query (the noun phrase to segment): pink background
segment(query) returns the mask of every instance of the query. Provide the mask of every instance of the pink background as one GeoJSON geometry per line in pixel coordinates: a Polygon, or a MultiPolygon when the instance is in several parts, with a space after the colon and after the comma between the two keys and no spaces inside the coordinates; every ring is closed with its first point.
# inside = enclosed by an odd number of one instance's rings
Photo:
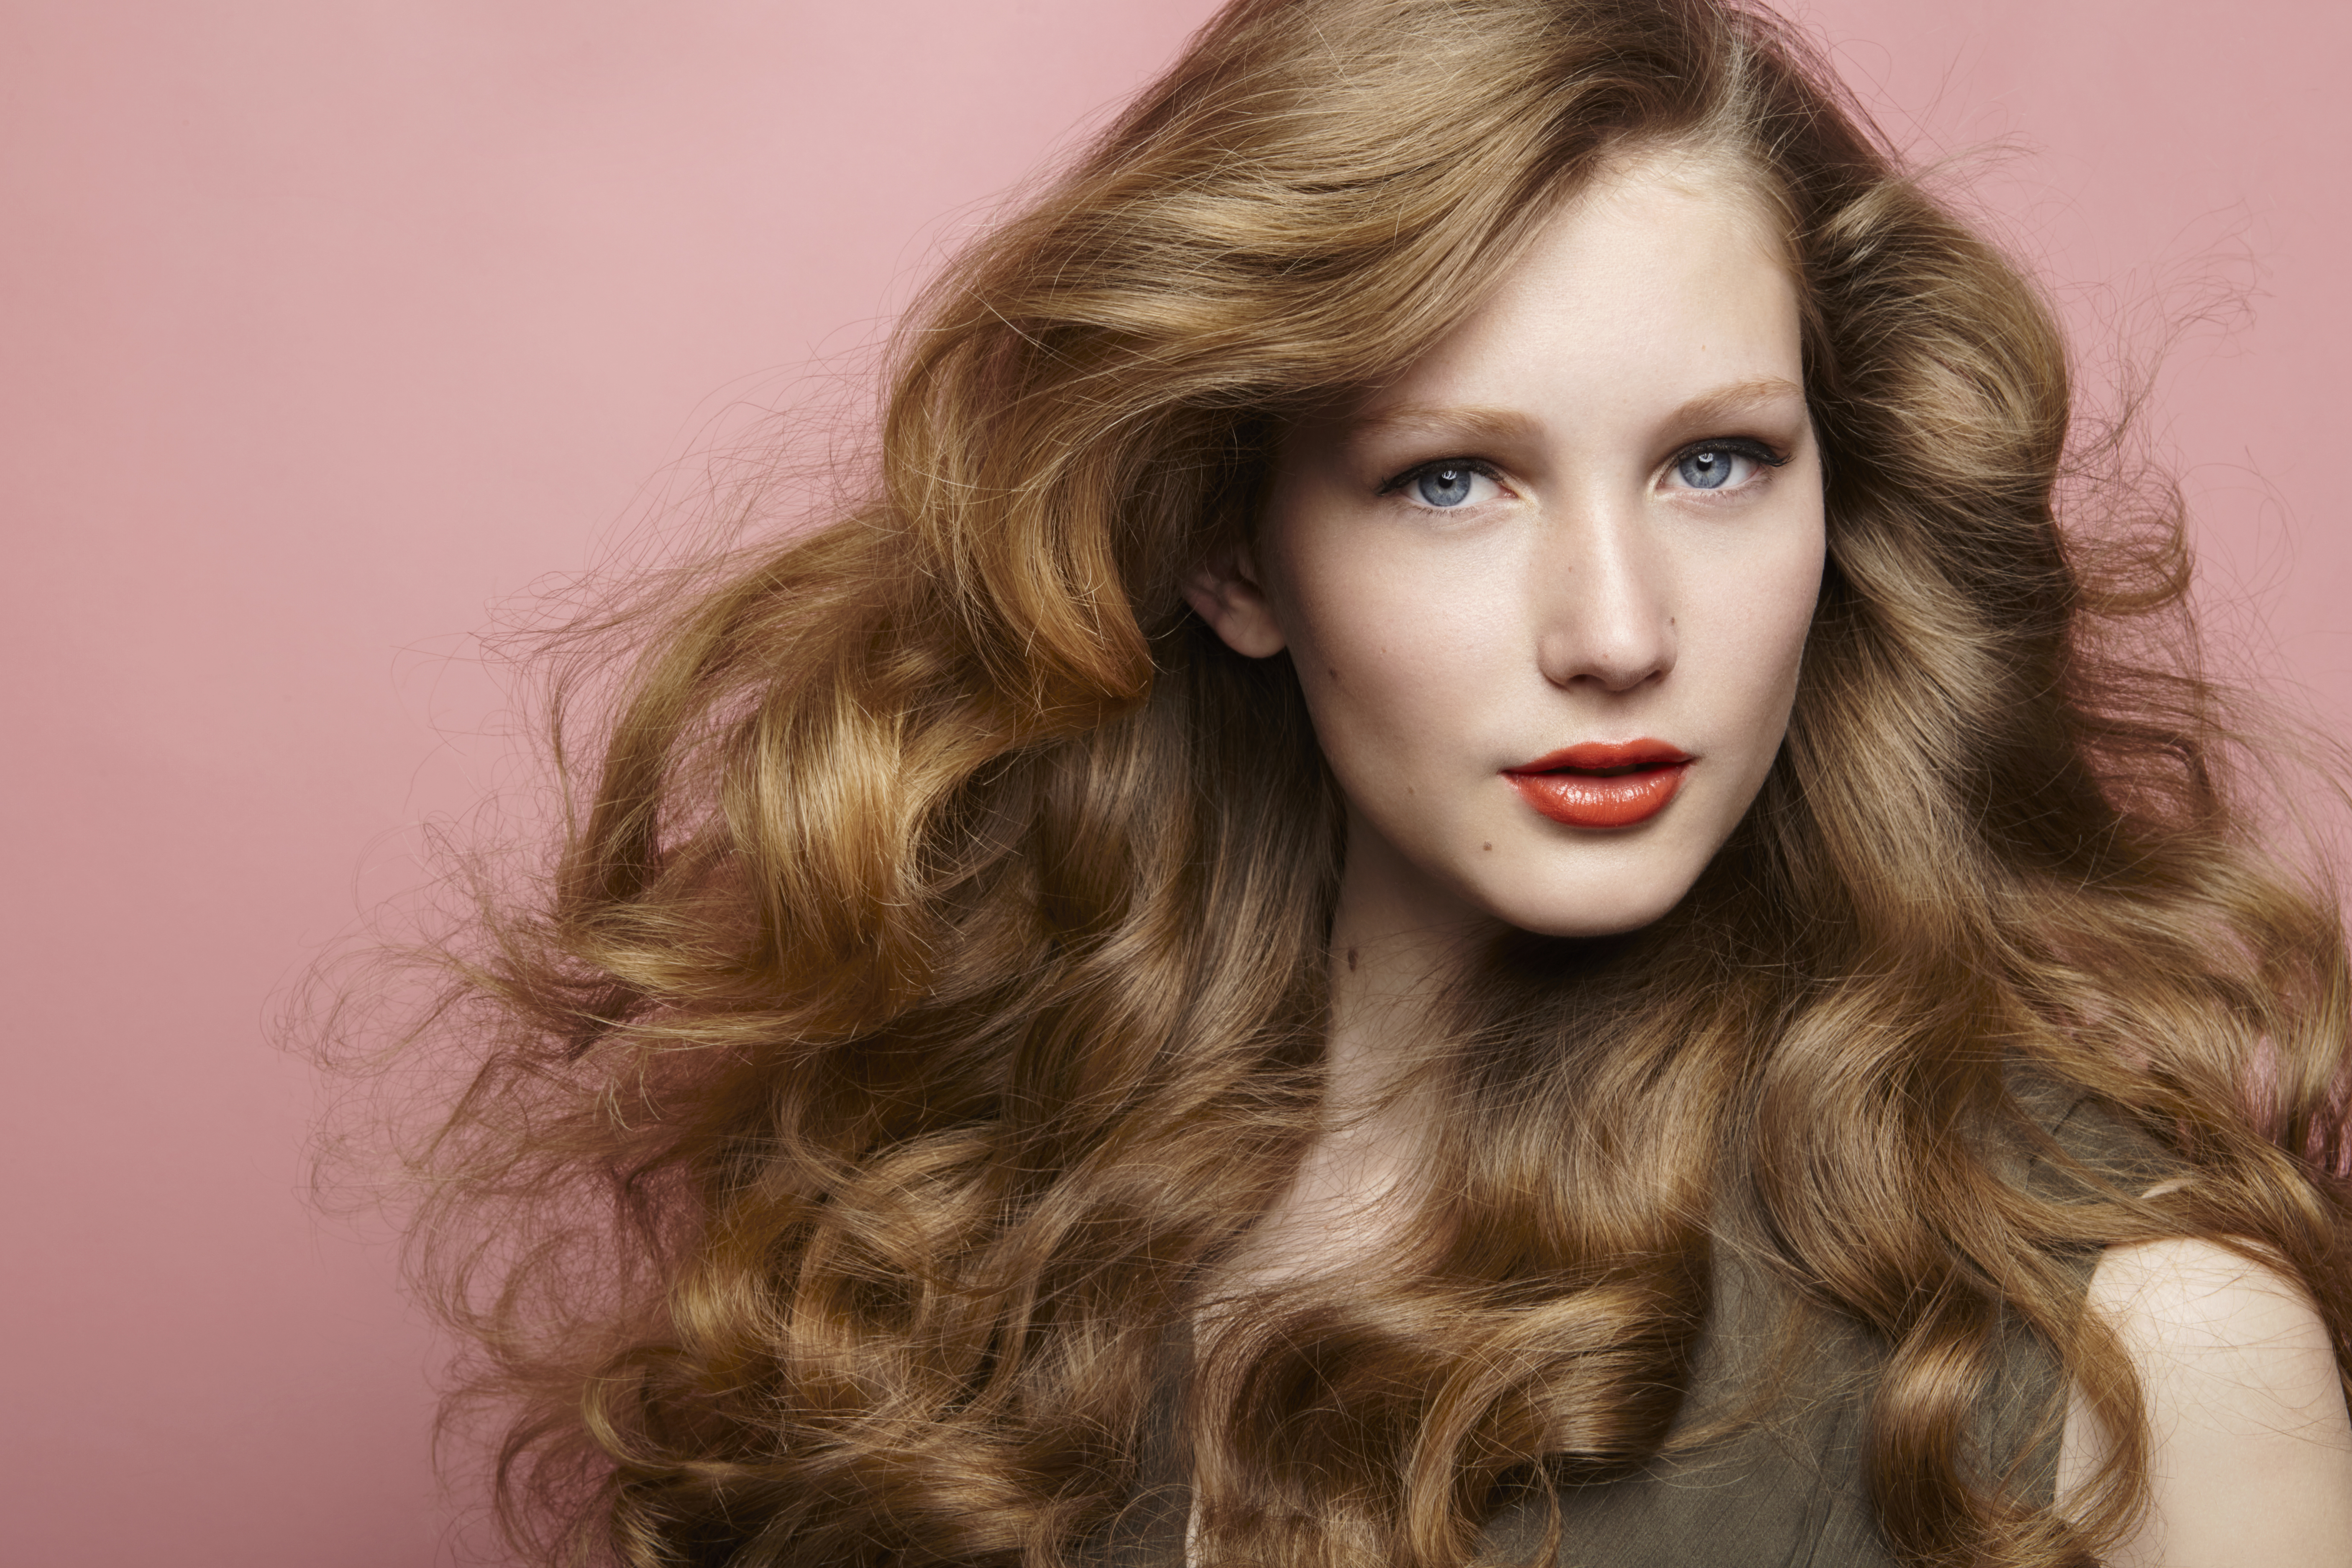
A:
{"type": "MultiPolygon", "coordinates": [[[[0,112],[0,478],[8,543],[5,940],[12,1015],[0,1110],[8,1288],[0,1298],[0,1500],[15,1563],[361,1568],[447,1560],[455,1538],[425,1460],[430,1339],[396,1291],[382,1236],[305,1207],[302,1148],[318,1097],[307,1068],[272,1049],[265,1026],[306,963],[417,877],[418,825],[512,775],[500,697],[472,637],[539,576],[588,565],[696,481],[668,466],[814,364],[844,365],[991,195],[1160,66],[1209,7],[1200,0],[720,0],[658,6],[619,0],[7,0],[0,112]]],[[[2225,630],[2340,725],[2352,711],[2344,363],[2352,343],[2340,68],[2352,54],[2352,8],[2316,3],[2225,8],[2171,0],[1821,0],[1808,12],[1897,132],[1934,153],[2017,138],[1976,180],[2002,232],[2055,279],[2096,353],[2222,300],[2172,348],[2153,426],[2188,483],[2225,630]]]]}

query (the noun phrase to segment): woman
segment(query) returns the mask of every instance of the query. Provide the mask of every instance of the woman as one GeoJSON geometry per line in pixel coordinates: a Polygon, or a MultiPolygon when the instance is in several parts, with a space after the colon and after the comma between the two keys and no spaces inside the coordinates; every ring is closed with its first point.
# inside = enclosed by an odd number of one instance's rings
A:
{"type": "Polygon", "coordinates": [[[1694,0],[1240,0],[1050,193],[951,268],[903,333],[871,497],[826,529],[750,552],[592,628],[600,653],[642,633],[546,885],[489,905],[442,1009],[482,1061],[427,1153],[426,1265],[488,1355],[479,1388],[517,1403],[499,1470],[510,1522],[554,1559],[666,1563],[2005,1563],[2318,1562],[2352,1552],[2343,933],[2335,912],[2252,842],[2218,695],[2150,635],[2186,588],[2178,526],[2068,468],[2064,355],[2032,289],[1894,166],[1815,65],[1767,19],[1694,0]]]}

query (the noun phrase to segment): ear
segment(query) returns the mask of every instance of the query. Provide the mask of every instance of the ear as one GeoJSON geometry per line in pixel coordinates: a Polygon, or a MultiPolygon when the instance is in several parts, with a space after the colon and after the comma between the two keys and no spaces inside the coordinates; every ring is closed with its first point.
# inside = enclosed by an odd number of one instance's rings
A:
{"type": "Polygon", "coordinates": [[[1231,648],[1245,657],[1264,658],[1282,650],[1286,640],[1259,577],[1247,546],[1222,546],[1204,559],[1185,580],[1182,590],[1187,602],[1231,648]]]}

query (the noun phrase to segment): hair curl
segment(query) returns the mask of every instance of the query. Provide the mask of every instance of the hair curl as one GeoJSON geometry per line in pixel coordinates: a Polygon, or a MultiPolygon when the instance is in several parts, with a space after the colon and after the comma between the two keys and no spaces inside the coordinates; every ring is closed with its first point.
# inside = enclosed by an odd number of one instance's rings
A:
{"type": "Polygon", "coordinates": [[[444,953],[449,983],[420,1029],[472,1053],[470,1087],[420,1149],[419,1270],[482,1353],[475,1389],[512,1405],[498,1474],[509,1525],[543,1558],[652,1564],[1059,1563],[1097,1538],[1134,1491],[1156,1371],[1221,1258],[1284,1185],[1314,1129],[1340,816],[1287,662],[1234,656],[1183,608],[1179,574],[1249,524],[1275,438],[1297,412],[1392,373],[1462,316],[1600,161],[1652,143],[1699,147],[1745,172],[1780,220],[1805,305],[1807,389],[1826,461],[1830,563],[1784,752],[1731,845],[1666,922],[1619,942],[1516,944],[1469,988],[1417,1269],[1255,1305],[1202,1451],[1202,1552],[1220,1563],[1459,1565],[1509,1474],[1604,1475],[1657,1448],[1706,1290],[1706,1215],[1726,1175],[1744,1184],[1790,1278],[1884,1341],[1866,1462],[1886,1537],[1906,1563],[2081,1563],[2143,1495],[2131,1373],[2052,1259],[2063,1249],[2184,1234],[2261,1248],[2318,1301],[2346,1364],[2352,1315],[2342,1118],[2347,969],[2335,903],[2265,858],[2247,824],[2221,690],[2156,634],[2182,619],[2188,565],[2177,510],[2070,464],[2067,358],[2034,289],[1900,167],[1807,50],[1767,16],[1704,0],[1237,0],[1042,197],[958,260],[900,332],[871,501],[584,634],[635,658],[583,769],[560,738],[572,810],[549,876],[489,903],[444,953]],[[2026,1503],[1959,1436],[2014,1326],[2044,1339],[2123,1440],[2079,1531],[2026,1503]],[[2099,1099],[2194,1165],[2165,1196],[2056,1205],[2000,1180],[1992,1149],[2033,1137],[2005,1076],[2018,1063],[2099,1099]]]}

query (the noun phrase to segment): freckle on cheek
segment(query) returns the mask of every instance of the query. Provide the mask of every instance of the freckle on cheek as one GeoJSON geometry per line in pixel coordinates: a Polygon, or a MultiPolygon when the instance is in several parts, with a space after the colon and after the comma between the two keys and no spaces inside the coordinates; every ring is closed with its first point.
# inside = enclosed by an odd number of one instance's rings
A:
{"type": "Polygon", "coordinates": [[[1486,842],[1482,844],[1482,849],[1487,851],[1491,851],[1493,847],[1491,842],[1486,842]]]}
{"type": "Polygon", "coordinates": [[[1352,946],[1347,951],[1347,960],[1348,969],[1351,973],[1357,971],[1359,961],[1359,950],[1352,946]]]}

